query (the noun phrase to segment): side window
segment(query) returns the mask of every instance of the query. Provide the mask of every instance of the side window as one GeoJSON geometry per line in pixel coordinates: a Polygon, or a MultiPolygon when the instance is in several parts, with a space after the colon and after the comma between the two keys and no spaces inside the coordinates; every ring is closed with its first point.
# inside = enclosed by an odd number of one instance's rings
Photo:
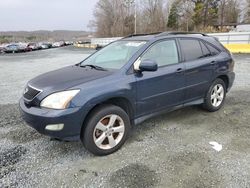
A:
{"type": "Polygon", "coordinates": [[[181,39],[180,42],[181,47],[183,54],[185,58],[185,61],[190,61],[199,59],[203,57],[203,54],[199,40],[191,39],[181,39]]]}
{"type": "Polygon", "coordinates": [[[148,59],[153,60],[157,63],[159,67],[162,66],[174,64],[179,63],[178,52],[175,40],[167,40],[165,41],[159,42],[152,46],[146,53],[142,55],[141,60],[141,61],[146,60],[148,59]]]}
{"type": "Polygon", "coordinates": [[[211,53],[212,56],[216,55],[220,53],[220,51],[216,49],[216,48],[211,45],[207,43],[206,44],[206,45],[211,53]]]}
{"type": "Polygon", "coordinates": [[[211,54],[210,52],[203,42],[200,41],[201,49],[202,47],[203,57],[207,57],[212,55],[211,54]]]}

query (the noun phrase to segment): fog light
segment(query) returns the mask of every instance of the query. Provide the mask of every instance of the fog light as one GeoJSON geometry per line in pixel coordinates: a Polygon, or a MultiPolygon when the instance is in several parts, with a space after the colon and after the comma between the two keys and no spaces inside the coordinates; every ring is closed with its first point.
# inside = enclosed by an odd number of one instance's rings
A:
{"type": "Polygon", "coordinates": [[[59,131],[63,129],[64,128],[64,124],[54,124],[52,125],[47,125],[45,129],[47,130],[54,131],[59,131]]]}

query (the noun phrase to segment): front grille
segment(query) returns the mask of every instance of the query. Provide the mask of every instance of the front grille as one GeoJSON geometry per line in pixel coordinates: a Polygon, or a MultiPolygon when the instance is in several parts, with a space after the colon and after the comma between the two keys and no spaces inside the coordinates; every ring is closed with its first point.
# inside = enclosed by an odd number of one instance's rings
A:
{"type": "Polygon", "coordinates": [[[30,86],[27,86],[25,89],[24,94],[25,95],[23,95],[25,99],[29,100],[33,100],[41,91],[30,86]]]}

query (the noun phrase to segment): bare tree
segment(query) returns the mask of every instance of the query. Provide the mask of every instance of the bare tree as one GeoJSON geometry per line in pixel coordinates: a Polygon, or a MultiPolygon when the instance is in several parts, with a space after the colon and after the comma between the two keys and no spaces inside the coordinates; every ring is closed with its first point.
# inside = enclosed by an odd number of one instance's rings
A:
{"type": "Polygon", "coordinates": [[[184,30],[188,31],[193,30],[194,23],[192,19],[192,18],[194,14],[194,3],[192,1],[188,0],[182,0],[184,1],[178,0],[178,9],[179,21],[180,29],[186,31],[184,30]]]}
{"type": "Polygon", "coordinates": [[[219,13],[219,17],[220,29],[222,30],[225,19],[224,17],[225,11],[227,0],[221,0],[220,2],[219,13]]]}
{"type": "Polygon", "coordinates": [[[242,13],[244,13],[242,22],[245,23],[250,24],[250,0],[246,0],[246,4],[242,11],[244,12],[242,13]]]}
{"type": "Polygon", "coordinates": [[[94,17],[95,15],[95,24],[91,24],[96,26],[96,32],[97,36],[104,37],[108,36],[112,37],[121,36],[127,35],[133,33],[133,19],[130,14],[129,8],[125,6],[124,1],[118,0],[99,0],[95,8],[94,17]]]}
{"type": "Polygon", "coordinates": [[[162,0],[143,0],[145,1],[140,1],[140,5],[141,17],[140,21],[143,28],[143,32],[149,32],[147,33],[153,32],[164,31],[166,28],[166,23],[167,19],[164,13],[166,2],[165,2],[162,0]]]}
{"type": "MultiPolygon", "coordinates": [[[[234,23],[238,21],[239,14],[238,1],[240,0],[137,0],[137,29],[138,33],[150,33],[164,31],[168,28],[173,30],[183,30],[190,31],[195,30],[199,31],[220,24],[221,26],[227,23],[234,23]]],[[[134,19],[135,6],[134,1],[130,0],[125,1],[123,0],[99,0],[96,6],[94,14],[96,19],[89,25],[93,28],[96,28],[96,35],[102,37],[111,37],[122,36],[134,33],[135,27],[135,17],[134,19]]],[[[250,4],[249,6],[249,19],[250,17],[250,4]]]]}
{"type": "MultiPolygon", "coordinates": [[[[134,10],[135,12],[135,4],[131,4],[130,6],[122,0],[99,0],[96,6],[94,14],[95,18],[95,22],[91,24],[91,26],[96,25],[96,34],[99,36],[112,36],[110,37],[118,36],[122,36],[134,33],[135,27],[134,10]]],[[[166,29],[167,16],[168,16],[167,8],[168,4],[168,0],[137,0],[137,22],[139,33],[145,33],[163,31],[166,29]]]]}
{"type": "Polygon", "coordinates": [[[227,5],[226,3],[225,18],[226,16],[225,22],[230,23],[238,23],[239,19],[240,11],[239,5],[239,1],[235,0],[228,0],[227,5]]]}
{"type": "Polygon", "coordinates": [[[220,25],[222,31],[224,25],[226,24],[237,23],[239,19],[240,10],[239,7],[239,2],[236,0],[220,0],[219,9],[219,17],[218,21],[220,25]]]}

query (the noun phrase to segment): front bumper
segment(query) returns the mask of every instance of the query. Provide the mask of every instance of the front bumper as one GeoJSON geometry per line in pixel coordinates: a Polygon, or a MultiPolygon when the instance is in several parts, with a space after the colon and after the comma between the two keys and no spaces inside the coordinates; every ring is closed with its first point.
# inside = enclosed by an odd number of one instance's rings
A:
{"type": "Polygon", "coordinates": [[[64,110],[58,110],[48,109],[36,107],[30,107],[26,106],[26,105],[23,98],[21,98],[19,102],[20,110],[23,118],[27,123],[27,124],[35,129],[40,133],[58,139],[71,141],[74,140],[80,140],[80,135],[83,122],[83,117],[84,117],[79,107],[66,109],[64,110]],[[62,130],[58,131],[50,131],[45,129],[45,126],[53,124],[64,124],[64,128],[62,130]]]}

